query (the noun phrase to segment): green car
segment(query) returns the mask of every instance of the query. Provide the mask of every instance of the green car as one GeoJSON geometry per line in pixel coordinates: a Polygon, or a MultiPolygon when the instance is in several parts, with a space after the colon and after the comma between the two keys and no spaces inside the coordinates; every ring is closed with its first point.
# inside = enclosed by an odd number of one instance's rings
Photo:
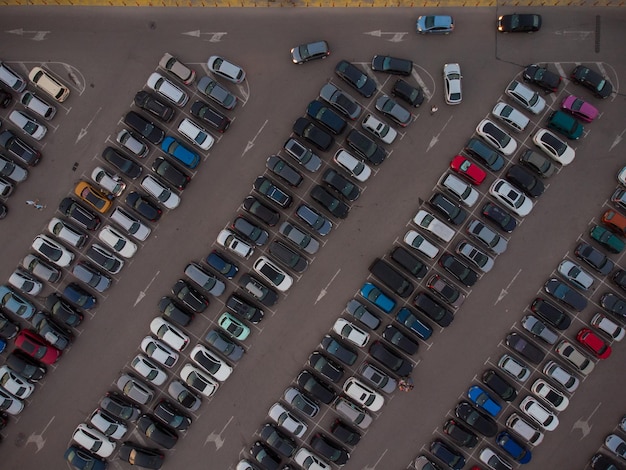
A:
{"type": "Polygon", "coordinates": [[[249,335],[250,331],[249,327],[229,313],[226,312],[221,315],[218,320],[219,325],[227,334],[236,339],[242,341],[246,339],[249,335]]]}
{"type": "Polygon", "coordinates": [[[604,247],[610,251],[614,253],[620,253],[624,250],[625,245],[624,241],[620,238],[607,229],[601,226],[595,225],[590,232],[590,236],[604,247]]]}

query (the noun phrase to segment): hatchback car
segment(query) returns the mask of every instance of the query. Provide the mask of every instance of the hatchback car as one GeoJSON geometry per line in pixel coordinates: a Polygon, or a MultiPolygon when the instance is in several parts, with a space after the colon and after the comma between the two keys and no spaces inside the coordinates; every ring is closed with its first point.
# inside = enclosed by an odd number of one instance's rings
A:
{"type": "Polygon", "coordinates": [[[236,294],[231,294],[226,301],[226,307],[235,314],[251,323],[256,324],[262,320],[264,316],[264,312],[248,300],[236,294]]]}
{"type": "Polygon", "coordinates": [[[320,98],[334,107],[347,117],[353,120],[357,119],[362,110],[361,106],[357,104],[354,98],[331,83],[327,83],[320,89],[320,98]]]}
{"type": "Polygon", "coordinates": [[[209,300],[205,297],[187,282],[181,279],[179,279],[172,287],[171,291],[174,296],[189,308],[196,313],[201,313],[205,311],[209,304],[209,300]]]}
{"type": "Polygon", "coordinates": [[[364,73],[358,68],[346,60],[342,60],[335,66],[335,73],[341,78],[353,87],[362,95],[367,98],[371,97],[377,89],[376,84],[368,75],[364,73]]]}
{"type": "Polygon", "coordinates": [[[427,15],[423,16],[419,16],[416,22],[416,31],[421,34],[448,34],[454,31],[454,22],[452,17],[447,15],[427,15]]]}
{"type": "Polygon", "coordinates": [[[154,406],[153,413],[155,417],[165,424],[177,430],[184,431],[188,429],[192,422],[191,418],[181,411],[172,403],[168,399],[163,399],[154,406]]]}
{"type": "Polygon", "coordinates": [[[452,160],[450,164],[450,168],[457,173],[462,176],[475,185],[480,185],[485,179],[487,175],[485,171],[477,165],[473,163],[467,158],[461,155],[457,155],[452,160]]]}
{"type": "Polygon", "coordinates": [[[429,204],[450,222],[455,225],[459,225],[463,223],[467,216],[467,212],[447,196],[436,191],[429,200],[429,204]]]}
{"type": "Polygon", "coordinates": [[[52,238],[45,235],[38,235],[31,244],[32,248],[46,259],[59,267],[68,267],[73,261],[75,256],[74,253],[68,250],[62,245],[52,238]]]}
{"type": "Polygon", "coordinates": [[[545,283],[544,288],[545,291],[571,308],[577,311],[581,311],[586,307],[588,303],[586,298],[566,284],[554,278],[551,278],[545,283]]]}
{"type": "Polygon", "coordinates": [[[588,357],[576,348],[567,340],[563,340],[558,343],[555,349],[555,352],[577,368],[576,369],[584,375],[588,375],[595,367],[595,363],[588,357]]]}
{"type": "Polygon", "coordinates": [[[13,182],[18,183],[24,181],[28,176],[28,171],[12,161],[0,155],[0,176],[9,180],[13,182]]]}
{"type": "Polygon", "coordinates": [[[495,264],[495,262],[492,257],[488,256],[487,254],[480,250],[472,244],[466,241],[461,241],[456,248],[456,253],[467,259],[470,263],[479,268],[482,272],[486,273],[490,271],[495,264]]]}
{"type": "Polygon", "coordinates": [[[192,412],[198,410],[201,404],[201,399],[182,382],[178,380],[174,380],[170,382],[167,390],[169,395],[176,400],[177,403],[186,409],[192,412]]]}
{"type": "Polygon", "coordinates": [[[154,391],[148,386],[144,384],[141,380],[137,379],[130,374],[122,374],[119,378],[116,383],[117,386],[124,395],[134,401],[140,404],[145,405],[153,399],[154,391]]]}
{"type": "Polygon", "coordinates": [[[611,354],[612,350],[610,346],[601,338],[588,328],[582,328],[578,333],[576,337],[577,341],[584,346],[588,350],[594,354],[598,359],[607,359],[611,354]]]}
{"type": "Polygon", "coordinates": [[[254,271],[258,273],[261,277],[267,281],[274,287],[280,291],[283,292],[287,291],[293,284],[293,278],[268,258],[264,256],[260,256],[254,264],[253,267],[254,271]]]}
{"type": "Polygon", "coordinates": [[[257,198],[254,196],[247,196],[242,203],[242,208],[263,222],[270,226],[275,226],[280,219],[280,213],[273,208],[263,203],[257,198]]]}
{"type": "Polygon", "coordinates": [[[116,447],[116,444],[99,431],[96,430],[81,422],[72,434],[72,439],[81,446],[87,450],[93,452],[100,457],[105,458],[109,457],[114,451],[116,447]]]}
{"type": "Polygon", "coordinates": [[[52,293],[46,299],[46,307],[50,312],[54,318],[64,325],[76,328],[82,321],[84,317],[80,312],[58,294],[56,293],[52,293]]]}
{"type": "Polygon", "coordinates": [[[502,411],[502,406],[490,396],[487,392],[477,385],[472,385],[468,390],[467,395],[470,400],[473,404],[487,412],[490,416],[495,417],[502,411]]]}
{"type": "Polygon", "coordinates": [[[310,417],[316,416],[319,411],[319,407],[313,400],[303,393],[298,389],[294,387],[290,387],[285,390],[283,396],[286,402],[293,407],[310,417]]]}
{"type": "Polygon", "coordinates": [[[542,378],[535,380],[530,390],[537,396],[547,403],[550,407],[558,411],[562,411],[566,409],[569,404],[569,399],[561,392],[544,380],[542,378]]]}
{"type": "Polygon", "coordinates": [[[492,111],[493,116],[504,123],[515,132],[523,132],[528,125],[530,121],[525,115],[511,106],[502,102],[498,102],[494,107],[492,111]]]}
{"type": "Polygon", "coordinates": [[[191,69],[175,57],[169,53],[165,53],[159,62],[159,66],[166,70],[180,80],[186,85],[190,85],[194,80],[196,75],[195,71],[191,69]]]}
{"type": "Polygon", "coordinates": [[[541,154],[530,149],[526,149],[521,155],[519,159],[520,163],[528,168],[543,178],[547,178],[553,175],[556,171],[556,166],[551,162],[549,158],[541,154]]]}
{"type": "Polygon", "coordinates": [[[580,383],[579,379],[563,367],[554,361],[548,361],[542,370],[546,375],[554,380],[562,386],[570,393],[574,392],[578,387],[580,383]]]}
{"type": "Polygon", "coordinates": [[[615,265],[606,255],[585,242],[581,242],[577,246],[574,252],[577,257],[585,262],[596,271],[603,275],[609,274],[613,269],[615,265]]]}
{"type": "Polygon", "coordinates": [[[98,184],[101,188],[115,196],[120,196],[125,189],[126,185],[120,177],[116,175],[111,175],[108,171],[101,167],[97,166],[91,173],[91,179],[98,184]]]}
{"type": "Polygon", "coordinates": [[[98,189],[86,182],[80,181],[74,189],[74,194],[80,198],[80,199],[99,212],[105,214],[112,206],[112,202],[109,197],[110,195],[98,189]]]}
{"type": "Polygon", "coordinates": [[[545,187],[542,181],[530,171],[520,165],[511,165],[508,169],[505,178],[515,186],[523,191],[527,196],[535,198],[543,194],[545,187]]]}
{"type": "Polygon", "coordinates": [[[383,338],[395,346],[402,351],[407,354],[412,355],[416,354],[419,348],[419,344],[397,328],[393,325],[388,325],[383,332],[383,338]]]}
{"type": "Polygon", "coordinates": [[[150,331],[159,339],[175,350],[180,352],[186,348],[189,343],[189,337],[178,328],[161,317],[157,316],[150,322],[150,331]]]}
{"type": "Polygon", "coordinates": [[[297,226],[288,222],[284,222],[279,229],[279,233],[286,237],[287,239],[297,247],[307,253],[313,255],[319,250],[320,245],[318,241],[309,234],[309,233],[297,226]]]}
{"type": "Polygon", "coordinates": [[[378,287],[371,283],[366,283],[361,287],[360,292],[361,296],[363,297],[385,312],[385,313],[389,313],[396,307],[396,302],[390,296],[386,294],[378,287]]]}
{"type": "Polygon", "coordinates": [[[604,444],[607,448],[617,456],[626,461],[626,442],[622,438],[615,434],[610,434],[605,438],[604,444]]]}
{"type": "Polygon", "coordinates": [[[488,369],[481,375],[482,382],[494,392],[503,400],[507,402],[513,402],[517,396],[517,391],[513,385],[512,385],[503,377],[499,373],[492,369],[488,369]]]}
{"type": "Polygon", "coordinates": [[[47,128],[29,115],[21,111],[15,110],[10,113],[8,119],[25,134],[37,141],[41,140],[47,134],[47,128]]]}
{"type": "Polygon", "coordinates": [[[15,136],[11,131],[6,130],[0,133],[0,146],[8,151],[10,155],[18,159],[18,161],[28,166],[34,166],[38,164],[42,156],[41,152],[35,149],[21,139],[15,136]]]}
{"type": "Polygon", "coordinates": [[[292,187],[296,187],[300,186],[303,180],[302,174],[292,166],[280,157],[276,155],[271,155],[266,162],[266,167],[272,172],[292,187]]]}
{"type": "Polygon", "coordinates": [[[349,346],[348,346],[343,342],[329,335],[325,335],[320,342],[321,349],[325,351],[333,357],[337,359],[344,364],[351,366],[355,363],[358,357],[358,353],[349,346]]]}
{"type": "Polygon", "coordinates": [[[546,108],[546,103],[544,99],[540,97],[538,92],[531,90],[530,88],[516,80],[513,80],[507,87],[505,91],[506,94],[515,101],[533,114],[539,114],[546,108]]]}
{"type": "Polygon", "coordinates": [[[313,375],[308,371],[305,370],[301,371],[296,380],[300,387],[316,399],[325,404],[329,404],[333,402],[337,395],[333,388],[322,380],[313,375]]]}
{"type": "Polygon", "coordinates": [[[379,165],[387,158],[387,151],[361,132],[354,129],[348,134],[346,139],[347,145],[351,148],[364,159],[374,165],[379,165]]]}
{"type": "Polygon", "coordinates": [[[599,73],[583,65],[577,65],[570,74],[570,77],[574,82],[582,85],[591,91],[597,98],[605,99],[613,93],[613,87],[606,77],[603,76],[599,73]]]}
{"type": "Polygon", "coordinates": [[[130,364],[133,369],[142,377],[146,379],[151,383],[158,386],[163,384],[167,380],[167,375],[164,370],[142,354],[137,354],[132,360],[130,364]]]}
{"type": "Polygon", "coordinates": [[[0,61],[0,80],[5,84],[11,89],[16,92],[21,92],[27,87],[27,83],[20,75],[13,71],[7,64],[0,61]]]}
{"type": "Polygon", "coordinates": [[[141,216],[150,221],[155,222],[160,219],[163,210],[158,207],[146,196],[144,196],[132,190],[127,196],[125,200],[126,204],[134,211],[141,216]]]}
{"type": "Polygon", "coordinates": [[[217,75],[234,83],[240,83],[244,81],[246,74],[242,68],[227,60],[219,56],[210,56],[207,62],[208,69],[217,75]]]}
{"type": "Polygon", "coordinates": [[[253,183],[253,188],[269,200],[282,208],[289,208],[293,202],[293,196],[275,183],[270,179],[264,176],[258,176],[253,183]]]}
{"type": "Polygon", "coordinates": [[[268,307],[275,305],[279,297],[277,292],[256,278],[248,274],[244,274],[239,280],[239,285],[251,296],[262,304],[268,307]]]}
{"type": "Polygon", "coordinates": [[[64,459],[75,468],[79,469],[102,470],[106,470],[107,464],[105,460],[89,451],[77,445],[70,445],[66,450],[64,454],[64,459]]]}
{"type": "Polygon", "coordinates": [[[281,241],[273,241],[269,246],[269,251],[275,260],[296,272],[300,273],[306,270],[309,263],[307,259],[299,253],[294,250],[281,241]]]}
{"type": "Polygon", "coordinates": [[[35,296],[40,293],[43,288],[43,284],[39,281],[33,276],[29,273],[20,269],[16,269],[10,276],[8,280],[9,284],[22,292],[30,295],[35,296]]]}
{"type": "Polygon", "coordinates": [[[134,101],[135,105],[147,111],[155,116],[162,121],[167,122],[171,121],[174,116],[174,109],[161,101],[153,94],[145,91],[140,91],[135,94],[134,101]]]}
{"type": "Polygon", "coordinates": [[[220,84],[215,80],[207,76],[203,76],[197,84],[198,91],[202,93],[225,109],[230,110],[234,109],[238,101],[237,97],[220,84]]]}
{"type": "Polygon", "coordinates": [[[295,64],[302,64],[311,60],[320,59],[324,59],[330,55],[330,49],[328,43],[325,41],[316,41],[297,46],[291,49],[292,62],[295,64]]]}
{"type": "Polygon", "coordinates": [[[334,332],[338,334],[341,338],[350,342],[359,347],[364,347],[369,340],[369,334],[364,331],[352,323],[342,318],[338,318],[335,322],[332,328],[334,332]]]}
{"type": "Polygon", "coordinates": [[[376,109],[402,127],[406,127],[411,121],[412,117],[411,113],[393,99],[385,95],[383,95],[377,99],[375,105],[376,109]]]}
{"type": "Polygon", "coordinates": [[[68,97],[70,93],[70,89],[64,85],[48,71],[40,67],[33,67],[29,73],[29,79],[34,85],[50,95],[58,102],[64,102],[68,97]]]}
{"type": "Polygon", "coordinates": [[[279,403],[276,403],[271,406],[268,412],[268,416],[282,428],[297,437],[302,437],[307,430],[307,425],[299,418],[279,403]]]}
{"type": "Polygon", "coordinates": [[[562,80],[560,76],[550,71],[545,67],[535,64],[527,66],[522,73],[522,77],[524,81],[534,84],[538,86],[547,92],[557,92],[562,80]]]}
{"type": "Polygon", "coordinates": [[[535,364],[539,364],[544,359],[546,354],[544,350],[537,346],[531,341],[523,335],[515,332],[507,334],[506,343],[510,348],[518,353],[526,359],[535,364]]]}
{"type": "Polygon", "coordinates": [[[493,171],[498,171],[503,168],[505,161],[503,155],[485,142],[484,140],[472,138],[467,143],[464,150],[473,158],[486,166],[493,171]]]}
{"type": "Polygon", "coordinates": [[[470,426],[471,429],[486,437],[493,437],[497,434],[498,428],[496,422],[490,417],[482,412],[479,411],[466,401],[462,401],[455,407],[455,415],[460,419],[470,426]]]}
{"type": "Polygon", "coordinates": [[[301,204],[297,209],[295,214],[299,218],[315,231],[319,236],[325,236],[329,234],[332,228],[332,222],[318,213],[318,212],[306,204],[301,204]]]}
{"type": "Polygon", "coordinates": [[[597,118],[600,112],[592,105],[574,95],[568,95],[562,101],[560,109],[585,122],[591,122],[597,118]]]}
{"type": "Polygon", "coordinates": [[[293,132],[298,136],[303,138],[320,150],[327,151],[334,142],[334,138],[330,134],[307,118],[301,117],[296,120],[292,127],[293,132]]]}
{"type": "Polygon", "coordinates": [[[37,360],[46,365],[54,364],[61,357],[62,351],[49,344],[46,340],[36,333],[30,330],[21,330],[15,338],[15,344],[16,348],[22,351],[32,358],[37,360]]]}
{"type": "Polygon", "coordinates": [[[214,349],[225,357],[233,362],[236,362],[242,358],[245,352],[244,348],[239,345],[228,337],[226,334],[216,330],[211,330],[206,335],[204,339],[214,349]]]}
{"type": "MultiPolygon", "coordinates": [[[[444,424],[442,428],[443,432],[457,445],[470,449],[475,447],[478,442],[478,437],[471,431],[457,420],[453,419],[448,419],[444,424]]],[[[432,467],[425,466],[423,467],[415,467],[419,469],[430,470],[437,470],[437,467],[432,466],[432,467]]]]}
{"type": "Polygon", "coordinates": [[[541,320],[536,317],[532,315],[527,315],[522,318],[521,323],[524,329],[525,329],[537,337],[549,344],[555,344],[558,339],[558,334],[545,325],[541,320]]]}
{"type": "Polygon", "coordinates": [[[190,389],[198,392],[205,397],[209,398],[215,394],[220,384],[208,374],[207,374],[198,368],[190,364],[185,364],[179,373],[180,376],[184,382],[190,389]]]}
{"type": "Polygon", "coordinates": [[[137,179],[142,174],[143,168],[132,159],[123,154],[111,146],[105,148],[102,154],[103,159],[109,163],[124,175],[132,179],[137,179]]]}
{"type": "Polygon", "coordinates": [[[177,362],[179,357],[178,353],[165,343],[163,341],[157,340],[150,336],[146,336],[141,342],[141,349],[148,357],[169,368],[173,367],[177,362]]]}
{"type": "Polygon", "coordinates": [[[529,214],[533,207],[533,202],[519,190],[514,187],[506,181],[502,179],[496,179],[489,189],[490,194],[519,216],[523,217],[529,214]]]}
{"type": "Polygon", "coordinates": [[[614,321],[610,319],[606,316],[600,313],[596,313],[592,318],[590,322],[590,325],[609,336],[612,340],[617,341],[621,341],[626,336],[626,332],[623,327],[619,325],[614,321]]]}
{"type": "Polygon", "coordinates": [[[459,308],[464,302],[466,297],[455,285],[439,274],[435,274],[427,281],[427,287],[431,291],[445,302],[455,308],[459,308]]]}
{"type": "Polygon", "coordinates": [[[288,155],[295,159],[297,162],[310,172],[316,172],[321,166],[321,159],[310,149],[295,139],[291,138],[284,143],[284,148],[288,155]]]}
{"type": "Polygon", "coordinates": [[[339,365],[320,352],[314,351],[309,357],[308,364],[311,368],[335,384],[343,377],[344,371],[343,367],[339,365]]]}
{"type": "Polygon", "coordinates": [[[440,258],[438,262],[440,266],[450,273],[455,278],[468,288],[472,286],[478,281],[478,274],[461,261],[456,257],[448,253],[444,253],[440,258]]]}
{"type": "Polygon", "coordinates": [[[520,382],[525,382],[530,376],[530,371],[527,366],[520,361],[514,357],[508,354],[504,354],[498,361],[498,367],[500,368],[516,380],[520,382]]]}
{"type": "Polygon", "coordinates": [[[187,168],[194,169],[199,165],[201,159],[197,153],[189,149],[183,145],[176,139],[168,135],[161,143],[161,150],[170,156],[174,158],[174,160],[180,163],[187,168]]]}
{"type": "Polygon", "coordinates": [[[563,260],[558,267],[558,272],[568,281],[576,287],[583,290],[587,290],[592,287],[594,280],[592,276],[575,263],[568,260],[563,260]]]}
{"type": "Polygon", "coordinates": [[[361,323],[367,327],[372,330],[376,330],[380,325],[380,319],[376,315],[371,312],[360,302],[354,299],[347,302],[346,311],[355,318],[361,323]]]}
{"type": "Polygon", "coordinates": [[[416,257],[411,254],[408,250],[401,246],[397,246],[390,252],[391,259],[416,278],[419,279],[423,278],[426,274],[428,270],[426,264],[416,257]]]}
{"type": "Polygon", "coordinates": [[[207,257],[205,261],[212,268],[220,274],[229,279],[232,279],[238,273],[239,269],[237,265],[228,258],[216,250],[213,250],[207,257]]]}
{"type": "Polygon", "coordinates": [[[425,98],[424,93],[421,87],[417,85],[412,85],[401,79],[395,80],[395,82],[391,91],[392,96],[399,98],[413,107],[417,108],[423,103],[425,98]]]}
{"type": "Polygon", "coordinates": [[[445,463],[447,467],[453,470],[460,470],[465,466],[466,460],[464,456],[454,448],[445,442],[439,439],[435,439],[430,445],[429,449],[432,454],[445,463]]]}
{"type": "Polygon", "coordinates": [[[558,418],[550,411],[542,405],[538,400],[531,396],[528,396],[523,399],[519,406],[521,410],[544,429],[548,431],[552,431],[558,426],[559,422],[558,418]]]}
{"type": "Polygon", "coordinates": [[[384,143],[389,144],[393,143],[393,142],[397,136],[397,131],[388,125],[371,114],[367,114],[361,123],[363,128],[379,139],[384,143]]]}
{"type": "Polygon", "coordinates": [[[564,311],[555,305],[541,298],[536,298],[531,305],[531,310],[535,313],[539,315],[559,330],[565,330],[571,325],[571,319],[564,311]]]}
{"type": "Polygon", "coordinates": [[[452,105],[460,104],[462,100],[462,94],[461,81],[462,77],[460,67],[458,63],[449,63],[444,65],[443,69],[444,89],[444,97],[447,104],[452,105]]]}
{"type": "Polygon", "coordinates": [[[164,131],[153,123],[141,115],[133,111],[131,111],[124,116],[124,123],[140,134],[143,138],[156,145],[160,144],[165,136],[164,131]]]}
{"type": "Polygon", "coordinates": [[[499,454],[495,452],[489,447],[486,446],[481,449],[479,456],[479,460],[487,465],[490,469],[497,470],[511,470],[512,466],[503,458],[499,454]]]}
{"type": "Polygon", "coordinates": [[[369,353],[374,359],[400,377],[409,376],[413,369],[413,364],[409,361],[401,356],[392,349],[380,341],[374,341],[370,346],[369,353]]]}
{"type": "Polygon", "coordinates": [[[202,101],[195,101],[192,105],[190,109],[191,114],[197,117],[218,132],[223,133],[230,127],[231,120],[208,104],[202,101]]]}
{"type": "Polygon", "coordinates": [[[501,15],[498,19],[498,31],[506,33],[511,32],[521,32],[530,33],[538,31],[541,27],[542,23],[542,19],[541,15],[535,14],[519,14],[515,13],[513,14],[501,15]]]}
{"type": "Polygon", "coordinates": [[[114,251],[116,253],[127,259],[133,257],[136,253],[138,248],[136,244],[131,241],[118,230],[110,225],[105,225],[98,235],[98,238],[114,251]]]}

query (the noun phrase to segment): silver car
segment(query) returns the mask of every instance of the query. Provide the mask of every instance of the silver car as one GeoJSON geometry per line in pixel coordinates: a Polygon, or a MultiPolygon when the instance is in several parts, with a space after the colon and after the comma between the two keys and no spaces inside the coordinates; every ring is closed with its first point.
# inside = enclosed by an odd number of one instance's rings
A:
{"type": "Polygon", "coordinates": [[[284,222],[279,228],[279,232],[298,247],[310,254],[315,254],[319,249],[319,242],[305,231],[294,225],[288,222],[284,222]]]}
{"type": "Polygon", "coordinates": [[[214,296],[220,296],[225,290],[225,284],[218,278],[214,275],[210,274],[203,269],[196,263],[189,263],[185,269],[184,272],[192,281],[204,290],[214,296]]]}
{"type": "Polygon", "coordinates": [[[139,158],[144,158],[148,154],[149,150],[148,146],[126,129],[122,129],[118,134],[116,138],[117,142],[123,147],[139,158]]]}
{"type": "Polygon", "coordinates": [[[302,437],[307,430],[307,425],[288,410],[280,403],[276,403],[270,407],[268,413],[269,417],[281,427],[281,428],[298,437],[302,437]]]}
{"type": "Polygon", "coordinates": [[[524,328],[535,336],[552,345],[555,344],[558,339],[558,334],[548,327],[547,327],[545,323],[533,315],[527,315],[522,318],[521,323],[524,328]]]}
{"type": "Polygon", "coordinates": [[[563,260],[558,267],[558,272],[569,282],[576,287],[583,290],[587,290],[591,288],[594,282],[594,278],[587,272],[578,265],[568,260],[563,260]]]}
{"type": "Polygon", "coordinates": [[[110,438],[118,440],[124,437],[128,429],[124,423],[115,418],[105,411],[99,408],[98,407],[91,415],[89,419],[90,424],[105,435],[110,438]]]}
{"type": "Polygon", "coordinates": [[[58,282],[61,276],[61,272],[57,269],[35,255],[29,254],[22,261],[22,267],[40,279],[54,283],[58,282]]]}
{"type": "Polygon", "coordinates": [[[122,374],[116,384],[123,394],[132,400],[140,404],[145,405],[151,401],[154,395],[154,391],[144,383],[129,374],[122,374]]]}
{"type": "Polygon", "coordinates": [[[514,79],[506,88],[505,93],[515,101],[534,114],[539,114],[545,109],[546,103],[544,99],[540,96],[538,92],[534,91],[525,85],[514,79]]]}
{"type": "Polygon", "coordinates": [[[358,372],[366,381],[382,391],[386,393],[392,393],[397,387],[397,381],[369,362],[364,362],[359,368],[358,372]]]}
{"type": "Polygon", "coordinates": [[[10,180],[17,183],[24,181],[28,175],[28,171],[15,163],[0,155],[0,176],[1,176],[10,180]]]}
{"type": "Polygon", "coordinates": [[[498,102],[494,107],[492,111],[492,115],[507,125],[508,127],[517,132],[524,131],[530,121],[525,115],[511,106],[502,102],[498,102]]]}
{"type": "Polygon", "coordinates": [[[9,116],[9,120],[20,129],[23,133],[36,140],[40,140],[47,134],[47,127],[41,124],[24,112],[15,110],[9,116]]]}
{"type": "Polygon", "coordinates": [[[490,228],[474,218],[467,227],[467,233],[479,241],[492,252],[496,254],[502,254],[507,248],[508,244],[507,240],[490,228]]]}

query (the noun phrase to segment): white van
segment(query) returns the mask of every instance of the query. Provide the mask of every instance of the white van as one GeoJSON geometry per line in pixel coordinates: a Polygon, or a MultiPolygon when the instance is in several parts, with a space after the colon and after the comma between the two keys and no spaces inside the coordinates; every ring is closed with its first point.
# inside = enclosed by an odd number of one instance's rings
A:
{"type": "Polygon", "coordinates": [[[456,232],[444,223],[428,212],[424,210],[419,210],[413,220],[416,225],[428,231],[444,242],[450,242],[456,232]]]}
{"type": "Polygon", "coordinates": [[[459,199],[460,202],[468,207],[472,207],[477,201],[479,197],[478,191],[462,180],[458,177],[449,173],[445,173],[439,181],[439,184],[454,196],[459,199]]]}
{"type": "Polygon", "coordinates": [[[180,123],[177,130],[185,137],[191,141],[191,142],[204,150],[210,149],[213,144],[215,139],[203,128],[188,118],[184,118],[180,123]]]}
{"type": "Polygon", "coordinates": [[[56,112],[56,108],[37,96],[33,92],[25,91],[21,96],[20,101],[23,106],[27,109],[33,112],[42,117],[46,120],[51,120],[55,116],[56,112]]]}
{"type": "Polygon", "coordinates": [[[544,437],[543,433],[531,425],[516,413],[512,413],[506,421],[506,426],[522,438],[529,444],[535,446],[541,443],[544,437]]]}
{"type": "Polygon", "coordinates": [[[4,83],[8,86],[14,91],[18,92],[22,92],[25,88],[27,83],[23,78],[4,63],[0,60],[0,81],[4,83]]]}

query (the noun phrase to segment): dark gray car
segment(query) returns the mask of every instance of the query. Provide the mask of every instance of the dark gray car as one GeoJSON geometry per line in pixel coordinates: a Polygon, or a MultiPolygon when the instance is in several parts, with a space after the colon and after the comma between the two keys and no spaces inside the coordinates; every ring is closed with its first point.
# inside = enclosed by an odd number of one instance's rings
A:
{"type": "Polygon", "coordinates": [[[353,316],[363,324],[372,330],[376,330],[380,325],[380,319],[374,314],[365,307],[362,303],[355,299],[349,300],[346,306],[346,310],[349,314],[353,316]]]}
{"type": "Polygon", "coordinates": [[[71,273],[80,280],[98,292],[103,292],[109,288],[112,282],[110,277],[100,272],[90,264],[86,262],[80,262],[75,265],[71,273]]]}
{"type": "Polygon", "coordinates": [[[302,174],[280,157],[276,155],[271,155],[266,162],[266,167],[280,178],[291,186],[296,187],[300,186],[303,180],[302,174]]]}
{"type": "Polygon", "coordinates": [[[205,340],[210,346],[230,360],[236,362],[243,356],[245,350],[224,334],[216,330],[211,330],[206,334],[205,340]]]}
{"type": "Polygon", "coordinates": [[[239,216],[233,221],[232,228],[249,240],[253,242],[258,246],[264,245],[269,240],[269,233],[252,222],[243,216],[239,216]]]}
{"type": "Polygon", "coordinates": [[[315,210],[306,204],[301,204],[296,211],[296,215],[302,220],[318,234],[325,237],[332,229],[332,222],[320,214],[315,210]]]}
{"type": "Polygon", "coordinates": [[[308,266],[308,260],[281,241],[273,241],[269,246],[269,251],[272,256],[272,258],[296,272],[300,273],[306,270],[308,266]]]}
{"type": "Polygon", "coordinates": [[[379,368],[368,362],[363,362],[359,369],[358,373],[367,381],[379,389],[386,393],[391,393],[397,388],[397,381],[381,370],[379,368]]]}

